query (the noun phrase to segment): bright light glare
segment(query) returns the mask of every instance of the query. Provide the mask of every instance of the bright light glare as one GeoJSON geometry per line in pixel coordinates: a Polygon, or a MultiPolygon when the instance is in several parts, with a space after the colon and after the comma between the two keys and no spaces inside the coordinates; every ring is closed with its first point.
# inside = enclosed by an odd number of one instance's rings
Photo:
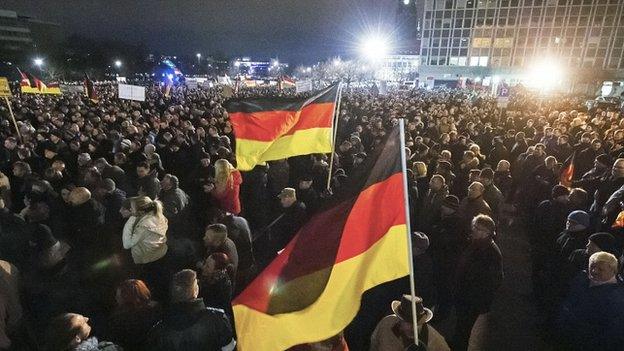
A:
{"type": "Polygon", "coordinates": [[[550,90],[556,87],[564,77],[564,72],[560,63],[550,58],[545,58],[545,59],[535,62],[531,65],[526,77],[526,82],[529,86],[543,90],[550,90]]]}
{"type": "Polygon", "coordinates": [[[410,1],[411,0],[403,0],[404,5],[409,5],[410,1]]]}
{"type": "Polygon", "coordinates": [[[333,64],[336,66],[340,65],[341,64],[341,60],[338,58],[337,58],[333,60],[333,64]]]}
{"type": "Polygon", "coordinates": [[[373,36],[365,39],[362,43],[360,49],[363,56],[373,61],[381,59],[387,54],[388,50],[388,46],[386,43],[387,41],[380,37],[373,36]]]}
{"type": "Polygon", "coordinates": [[[39,58],[35,58],[34,60],[34,64],[37,66],[41,66],[43,63],[43,59],[39,58]]]}
{"type": "Polygon", "coordinates": [[[239,67],[241,63],[239,62],[241,61],[236,61],[234,64],[235,67],[239,67]]]}
{"type": "Polygon", "coordinates": [[[196,56],[197,58],[201,58],[201,53],[197,53],[196,56]]]}
{"type": "Polygon", "coordinates": [[[120,60],[116,60],[114,63],[117,68],[118,68],[122,66],[122,62],[120,60]]]}

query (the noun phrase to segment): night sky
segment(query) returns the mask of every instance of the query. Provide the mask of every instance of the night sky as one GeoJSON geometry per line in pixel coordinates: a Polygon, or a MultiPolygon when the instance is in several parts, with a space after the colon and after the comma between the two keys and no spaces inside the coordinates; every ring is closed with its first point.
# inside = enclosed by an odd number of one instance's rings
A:
{"type": "Polygon", "coordinates": [[[248,56],[263,58],[279,56],[282,61],[308,64],[336,55],[347,56],[355,54],[358,39],[365,33],[382,27],[381,32],[390,32],[394,29],[397,4],[396,0],[217,0],[210,1],[188,0],[151,1],[103,0],[3,0],[0,7],[37,18],[60,23],[66,34],[80,34],[88,37],[114,39],[130,42],[144,42],[148,48],[173,55],[192,54],[199,52],[205,55],[211,52],[219,51],[229,56],[248,56]]]}

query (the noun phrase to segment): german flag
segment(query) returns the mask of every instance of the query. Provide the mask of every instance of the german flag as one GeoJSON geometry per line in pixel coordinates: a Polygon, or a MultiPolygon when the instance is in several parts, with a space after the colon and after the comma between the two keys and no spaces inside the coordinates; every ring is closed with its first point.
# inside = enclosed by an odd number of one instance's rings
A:
{"type": "Polygon", "coordinates": [[[92,80],[90,80],[90,79],[86,73],[85,72],[85,77],[84,82],[85,92],[87,96],[92,102],[97,103],[99,100],[92,80]]]}
{"type": "Polygon", "coordinates": [[[403,177],[401,164],[399,131],[398,126],[366,161],[359,174],[354,174],[350,179],[350,185],[335,196],[330,204],[311,218],[298,232],[277,258],[232,302],[240,350],[269,351],[284,350],[296,345],[321,341],[336,335],[350,323],[359,309],[362,295],[368,289],[409,274],[407,226],[405,217],[403,177]]]}
{"type": "Polygon", "coordinates": [[[264,98],[229,101],[226,105],[233,128],[236,141],[236,156],[238,169],[244,171],[253,169],[257,165],[266,161],[282,159],[294,156],[316,153],[328,153],[332,151],[332,126],[337,97],[339,93],[338,85],[333,85],[309,99],[295,98],[264,98]]]}
{"type": "Polygon", "coordinates": [[[51,83],[46,85],[45,83],[36,77],[26,72],[19,71],[21,78],[20,86],[22,93],[39,94],[47,94],[60,95],[62,94],[58,83],[51,83]]]}
{"type": "Polygon", "coordinates": [[[566,166],[562,168],[560,175],[560,184],[568,188],[570,188],[572,185],[573,178],[575,170],[575,166],[576,150],[571,157],[564,163],[565,165],[566,166]]]}

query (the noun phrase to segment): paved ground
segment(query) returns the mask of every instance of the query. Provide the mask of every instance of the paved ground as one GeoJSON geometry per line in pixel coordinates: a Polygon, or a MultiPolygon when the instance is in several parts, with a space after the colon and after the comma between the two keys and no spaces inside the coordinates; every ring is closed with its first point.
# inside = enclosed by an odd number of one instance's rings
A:
{"type": "MultiPolygon", "coordinates": [[[[500,351],[531,350],[546,351],[550,350],[538,336],[535,314],[535,305],[532,300],[531,267],[528,237],[521,225],[513,225],[503,228],[497,241],[503,254],[505,277],[501,288],[498,293],[490,313],[486,318],[480,318],[475,325],[472,332],[470,350],[500,351]]],[[[448,342],[452,334],[453,321],[449,320],[436,326],[446,337],[448,342]]]]}

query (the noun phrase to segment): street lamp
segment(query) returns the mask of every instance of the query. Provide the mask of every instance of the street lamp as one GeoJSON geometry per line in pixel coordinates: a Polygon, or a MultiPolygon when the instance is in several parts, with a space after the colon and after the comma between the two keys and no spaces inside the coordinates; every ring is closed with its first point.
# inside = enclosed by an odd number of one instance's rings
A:
{"type": "Polygon", "coordinates": [[[120,68],[122,66],[122,62],[120,60],[116,60],[115,59],[114,64],[116,68],[120,68]]]}
{"type": "Polygon", "coordinates": [[[197,53],[196,55],[198,62],[199,65],[200,63],[201,57],[201,53],[197,53]]]}
{"type": "Polygon", "coordinates": [[[377,61],[385,57],[389,49],[388,50],[387,40],[379,36],[371,36],[362,40],[360,47],[361,54],[368,59],[372,61],[377,61]]]}

